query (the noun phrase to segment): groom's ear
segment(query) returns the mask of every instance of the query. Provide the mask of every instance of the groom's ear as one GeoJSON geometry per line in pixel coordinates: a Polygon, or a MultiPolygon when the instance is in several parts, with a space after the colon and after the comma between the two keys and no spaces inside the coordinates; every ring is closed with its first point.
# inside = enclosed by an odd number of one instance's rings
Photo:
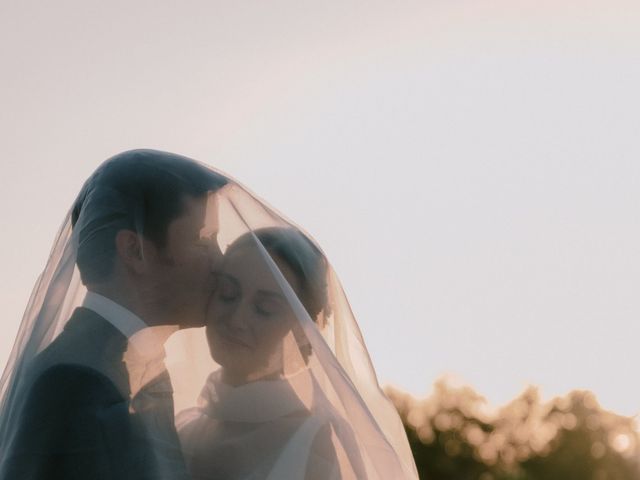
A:
{"type": "Polygon", "coordinates": [[[140,235],[130,230],[121,230],[116,233],[115,242],[117,255],[127,268],[132,270],[136,273],[141,274],[145,272],[145,266],[142,239],[140,235]]]}

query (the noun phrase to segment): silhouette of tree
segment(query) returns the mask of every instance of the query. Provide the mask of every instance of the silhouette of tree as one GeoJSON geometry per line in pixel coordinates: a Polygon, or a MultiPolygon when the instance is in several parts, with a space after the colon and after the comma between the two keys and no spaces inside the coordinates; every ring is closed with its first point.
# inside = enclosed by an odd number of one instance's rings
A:
{"type": "Polygon", "coordinates": [[[433,480],[640,480],[640,440],[634,419],[603,410],[592,393],[585,391],[575,391],[546,403],[542,402],[536,387],[530,387],[508,404],[496,411],[490,410],[485,399],[468,386],[456,387],[444,378],[435,383],[433,393],[427,398],[418,400],[403,392],[390,388],[387,393],[401,415],[421,479],[433,480]]]}

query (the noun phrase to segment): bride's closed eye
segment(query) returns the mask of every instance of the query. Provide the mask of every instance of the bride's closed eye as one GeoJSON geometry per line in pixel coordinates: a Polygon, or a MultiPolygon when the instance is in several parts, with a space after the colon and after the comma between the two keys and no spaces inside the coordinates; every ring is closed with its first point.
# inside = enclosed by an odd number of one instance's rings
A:
{"type": "Polygon", "coordinates": [[[283,301],[281,300],[279,295],[270,293],[268,294],[260,293],[254,303],[256,312],[261,316],[269,318],[283,313],[284,307],[283,301]]]}

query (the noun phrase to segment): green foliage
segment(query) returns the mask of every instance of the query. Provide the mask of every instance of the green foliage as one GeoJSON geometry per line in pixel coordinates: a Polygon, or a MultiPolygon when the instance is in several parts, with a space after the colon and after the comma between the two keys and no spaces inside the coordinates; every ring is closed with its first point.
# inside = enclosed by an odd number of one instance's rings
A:
{"type": "Polygon", "coordinates": [[[531,387],[498,411],[490,411],[484,398],[468,387],[453,387],[445,379],[435,383],[433,395],[421,401],[391,388],[386,392],[401,415],[421,478],[430,480],[640,480],[640,438],[634,420],[603,410],[590,392],[576,391],[548,402],[542,402],[536,388],[531,387]]]}

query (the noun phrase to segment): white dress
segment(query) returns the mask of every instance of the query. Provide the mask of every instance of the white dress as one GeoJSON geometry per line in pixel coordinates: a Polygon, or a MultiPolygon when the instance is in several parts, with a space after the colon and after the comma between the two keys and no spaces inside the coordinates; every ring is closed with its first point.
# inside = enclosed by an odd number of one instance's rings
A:
{"type": "Polygon", "coordinates": [[[200,397],[200,406],[186,410],[178,415],[177,426],[186,462],[194,480],[225,479],[229,480],[328,479],[349,478],[353,476],[340,471],[342,453],[335,435],[336,428],[345,431],[345,422],[339,422],[330,413],[318,411],[314,397],[318,393],[308,369],[286,379],[274,380],[262,380],[235,387],[221,382],[219,370],[210,375],[200,397]]]}

